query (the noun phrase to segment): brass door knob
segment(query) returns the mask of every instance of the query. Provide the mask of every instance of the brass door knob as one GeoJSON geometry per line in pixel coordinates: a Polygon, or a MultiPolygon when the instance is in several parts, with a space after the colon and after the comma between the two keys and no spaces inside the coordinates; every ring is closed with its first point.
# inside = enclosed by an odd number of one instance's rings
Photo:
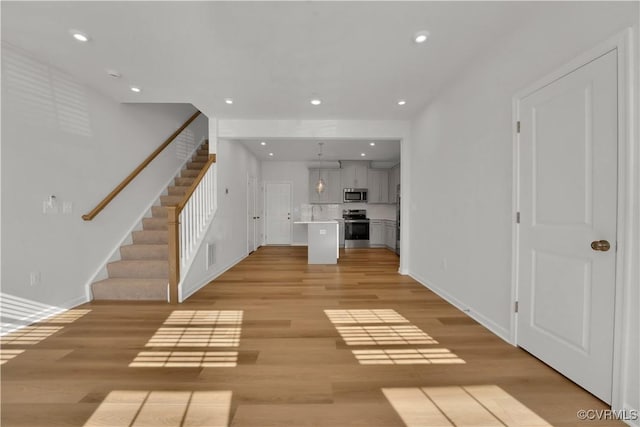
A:
{"type": "Polygon", "coordinates": [[[609,250],[610,248],[610,243],[606,240],[600,240],[598,241],[593,241],[591,244],[591,248],[596,251],[601,251],[605,252],[609,250]]]}

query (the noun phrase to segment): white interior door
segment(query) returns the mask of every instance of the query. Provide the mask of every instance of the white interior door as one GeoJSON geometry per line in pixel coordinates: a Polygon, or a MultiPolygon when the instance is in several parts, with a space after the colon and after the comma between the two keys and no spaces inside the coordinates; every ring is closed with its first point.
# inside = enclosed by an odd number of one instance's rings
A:
{"type": "Polygon", "coordinates": [[[290,183],[266,183],[266,192],[265,196],[266,210],[266,244],[291,244],[291,187],[290,183]]]}
{"type": "Polygon", "coordinates": [[[248,176],[247,185],[247,251],[250,253],[257,249],[257,219],[256,199],[257,185],[255,177],[248,176]]]}
{"type": "Polygon", "coordinates": [[[519,143],[519,205],[520,214],[518,262],[518,295],[519,305],[517,337],[519,345],[604,401],[611,402],[616,246],[617,181],[617,53],[613,50],[519,100],[518,110],[521,127],[519,143]],[[611,248],[605,251],[607,245],[602,241],[609,241],[611,248]]]}

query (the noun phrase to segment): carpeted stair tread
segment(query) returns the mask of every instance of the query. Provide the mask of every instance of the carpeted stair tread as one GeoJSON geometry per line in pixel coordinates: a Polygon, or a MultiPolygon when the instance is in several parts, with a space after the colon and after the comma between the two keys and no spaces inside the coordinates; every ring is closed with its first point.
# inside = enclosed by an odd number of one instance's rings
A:
{"type": "Polygon", "coordinates": [[[121,260],[107,264],[107,270],[110,278],[157,278],[168,279],[168,260],[121,260]]]}
{"type": "Polygon", "coordinates": [[[168,281],[165,279],[146,279],[124,278],[109,278],[92,284],[93,299],[98,300],[158,300],[167,301],[167,295],[168,281]]]}
{"type": "Polygon", "coordinates": [[[190,186],[181,186],[175,185],[167,187],[168,195],[185,195],[188,190],[189,190],[190,186]]]}
{"type": "Polygon", "coordinates": [[[124,260],[139,260],[143,259],[156,260],[168,260],[168,244],[132,244],[121,246],[120,251],[121,258],[124,260]]]}
{"type": "Polygon", "coordinates": [[[138,244],[168,244],[168,234],[167,230],[141,230],[139,231],[134,231],[132,234],[133,239],[133,243],[138,244]]]}
{"type": "Polygon", "coordinates": [[[143,218],[142,223],[143,221],[143,230],[168,230],[168,223],[167,218],[150,217],[152,218],[143,218]]]}

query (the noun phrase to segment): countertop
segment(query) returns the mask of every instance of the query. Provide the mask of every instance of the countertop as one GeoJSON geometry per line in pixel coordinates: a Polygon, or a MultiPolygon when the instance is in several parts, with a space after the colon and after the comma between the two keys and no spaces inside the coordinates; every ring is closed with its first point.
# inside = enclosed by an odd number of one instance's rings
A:
{"type": "Polygon", "coordinates": [[[295,221],[294,224],[338,224],[338,221],[334,220],[319,220],[315,221],[295,221]]]}

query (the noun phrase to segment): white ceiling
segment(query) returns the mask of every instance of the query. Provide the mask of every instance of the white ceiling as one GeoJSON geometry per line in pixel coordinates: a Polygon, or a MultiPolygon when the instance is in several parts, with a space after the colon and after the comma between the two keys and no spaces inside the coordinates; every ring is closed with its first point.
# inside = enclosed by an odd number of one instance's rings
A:
{"type": "Polygon", "coordinates": [[[322,153],[322,161],[350,160],[385,161],[400,161],[400,142],[387,140],[329,140],[307,139],[286,139],[282,140],[262,139],[254,140],[244,140],[240,141],[257,157],[262,160],[279,161],[318,161],[319,142],[323,142],[322,153]],[[376,146],[371,146],[370,142],[375,142],[376,146]],[[265,146],[260,145],[262,141],[266,142],[265,146]],[[274,153],[274,156],[269,156],[269,153],[274,153]],[[365,152],[365,157],[360,155],[365,152]]]}
{"type": "Polygon", "coordinates": [[[212,115],[223,118],[410,119],[451,79],[460,73],[479,54],[488,50],[543,7],[549,9],[549,2],[424,2],[120,2],[12,2],[2,1],[2,38],[75,75],[88,84],[121,102],[190,102],[212,115]],[[80,29],[90,35],[91,42],[83,44],[71,39],[69,29],[80,29]],[[421,46],[412,42],[413,34],[420,30],[430,30],[431,38],[421,46]],[[123,74],[118,81],[107,76],[104,69],[116,69],[123,74]],[[324,100],[320,107],[310,106],[309,101],[314,95],[324,100]],[[132,84],[142,86],[143,93],[134,94],[127,89],[132,84]],[[404,97],[408,104],[400,108],[395,102],[404,97]],[[226,96],[235,99],[231,107],[223,102],[226,96]]]}

